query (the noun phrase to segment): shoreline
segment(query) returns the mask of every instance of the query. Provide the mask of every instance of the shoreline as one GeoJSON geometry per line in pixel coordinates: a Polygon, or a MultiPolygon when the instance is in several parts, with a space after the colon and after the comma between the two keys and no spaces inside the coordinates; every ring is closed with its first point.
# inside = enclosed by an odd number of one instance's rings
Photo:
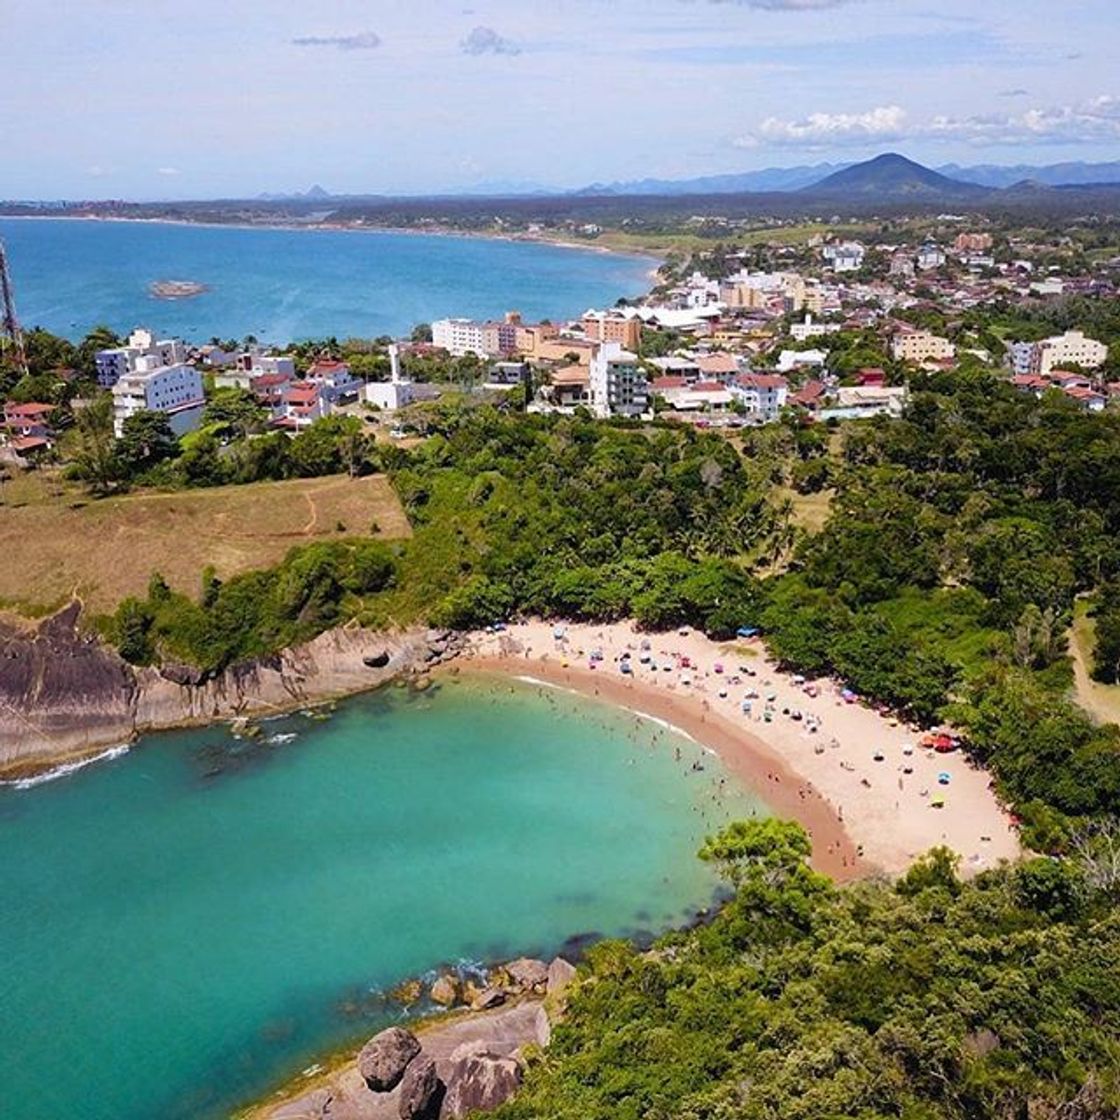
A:
{"type": "Polygon", "coordinates": [[[196,221],[183,218],[105,216],[90,214],[0,214],[0,220],[25,221],[60,221],[178,226],[223,229],[305,232],[363,233],[458,238],[538,245],[626,258],[654,263],[658,266],[645,275],[647,279],[655,278],[667,258],[654,250],[630,250],[532,234],[501,233],[459,229],[443,226],[420,229],[409,227],[322,223],[236,222],[196,221]]]}
{"type": "Polygon", "coordinates": [[[945,844],[960,857],[962,874],[969,875],[1023,854],[1009,811],[998,801],[989,775],[958,751],[943,755],[919,746],[920,731],[848,698],[834,680],[809,682],[779,669],[760,644],[718,643],[686,628],[678,633],[644,634],[628,623],[597,625],[518,623],[497,634],[472,633],[455,666],[493,672],[603,700],[674,727],[717,754],[730,773],[780,814],[802,822],[814,840],[813,866],[842,883],[876,872],[898,876],[930,848],[945,844]],[[648,644],[653,670],[637,662],[642,643],[648,644]],[[623,675],[618,662],[629,655],[633,671],[623,675]],[[750,691],[756,695],[749,713],[742,708],[750,691]],[[602,654],[600,662],[588,660],[592,649],[602,654]],[[681,657],[688,658],[691,668],[681,670],[681,657]],[[761,716],[764,702],[773,714],[761,716]]]}

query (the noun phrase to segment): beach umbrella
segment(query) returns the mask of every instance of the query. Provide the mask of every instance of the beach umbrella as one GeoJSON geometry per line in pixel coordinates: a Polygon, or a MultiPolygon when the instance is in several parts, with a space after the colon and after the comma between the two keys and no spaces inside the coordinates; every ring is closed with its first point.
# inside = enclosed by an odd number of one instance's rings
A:
{"type": "Polygon", "coordinates": [[[950,783],[951,779],[951,775],[946,772],[940,772],[938,775],[938,782],[942,785],[946,785],[950,783]]]}

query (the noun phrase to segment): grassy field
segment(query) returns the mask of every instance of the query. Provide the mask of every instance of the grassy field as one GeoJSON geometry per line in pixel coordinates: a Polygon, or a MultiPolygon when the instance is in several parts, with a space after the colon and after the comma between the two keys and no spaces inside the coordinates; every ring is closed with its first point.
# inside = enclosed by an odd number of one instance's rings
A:
{"type": "Polygon", "coordinates": [[[353,479],[341,476],[165,493],[140,493],[92,501],[79,490],[35,474],[3,483],[0,492],[0,603],[38,615],[78,594],[91,612],[108,612],[125,596],[145,593],[151,572],[158,570],[174,589],[196,594],[203,567],[213,565],[221,578],[277,562],[292,546],[347,535],[377,535],[387,539],[411,536],[409,523],[387,479],[381,476],[353,479]]]}
{"type": "Polygon", "coordinates": [[[793,508],[793,520],[796,525],[812,533],[820,532],[829,516],[834,491],[826,490],[809,494],[802,494],[790,488],[783,488],[778,495],[779,500],[787,498],[791,501],[793,508]]]}
{"type": "Polygon", "coordinates": [[[1074,699],[1083,708],[1102,722],[1120,723],[1120,685],[1107,685],[1092,680],[1089,671],[1095,639],[1095,621],[1088,615],[1089,603],[1080,599],[1075,605],[1074,621],[1069,638],[1069,651],[1074,671],[1074,699]]]}

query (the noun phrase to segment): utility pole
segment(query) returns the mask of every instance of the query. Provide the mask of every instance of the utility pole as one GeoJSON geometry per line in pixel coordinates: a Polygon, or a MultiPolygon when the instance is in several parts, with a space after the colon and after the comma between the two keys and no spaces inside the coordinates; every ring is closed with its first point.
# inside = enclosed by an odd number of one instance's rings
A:
{"type": "Polygon", "coordinates": [[[10,346],[14,351],[17,368],[24,377],[28,374],[28,368],[22,332],[16,313],[13,287],[10,275],[4,243],[0,241],[0,312],[0,332],[6,340],[6,347],[10,346]]]}

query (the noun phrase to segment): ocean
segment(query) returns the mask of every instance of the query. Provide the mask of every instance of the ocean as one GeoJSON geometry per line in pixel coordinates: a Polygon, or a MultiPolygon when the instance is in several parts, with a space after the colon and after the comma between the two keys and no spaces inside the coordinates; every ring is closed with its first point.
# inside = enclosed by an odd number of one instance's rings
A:
{"type": "Polygon", "coordinates": [[[307,712],[266,722],[261,740],[237,740],[224,726],[151,736],[124,754],[30,788],[0,787],[0,1113],[26,1120],[190,1120],[221,1116],[311,1064],[328,1049],[359,1042],[403,1013],[384,997],[397,983],[447,963],[497,961],[525,953],[549,956],[577,936],[639,934],[681,924],[715,897],[716,879],[695,854],[706,831],[765,808],[724,776],[718,762],[692,741],[633,714],[572,695],[499,678],[463,675],[424,695],[395,689],[350,699],[326,719],[307,712]]]}
{"type": "Polygon", "coordinates": [[[528,320],[568,318],[649,289],[653,258],[493,239],[400,233],[217,227],[122,221],[0,218],[0,237],[6,242],[20,320],[26,329],[37,325],[76,341],[100,323],[124,335],[139,324],[195,342],[253,335],[263,342],[281,343],[309,338],[403,335],[418,323],[445,317],[493,318],[515,308],[528,320]],[[181,300],[158,299],[150,294],[150,284],[168,280],[196,282],[208,288],[201,295],[181,300]]]}

